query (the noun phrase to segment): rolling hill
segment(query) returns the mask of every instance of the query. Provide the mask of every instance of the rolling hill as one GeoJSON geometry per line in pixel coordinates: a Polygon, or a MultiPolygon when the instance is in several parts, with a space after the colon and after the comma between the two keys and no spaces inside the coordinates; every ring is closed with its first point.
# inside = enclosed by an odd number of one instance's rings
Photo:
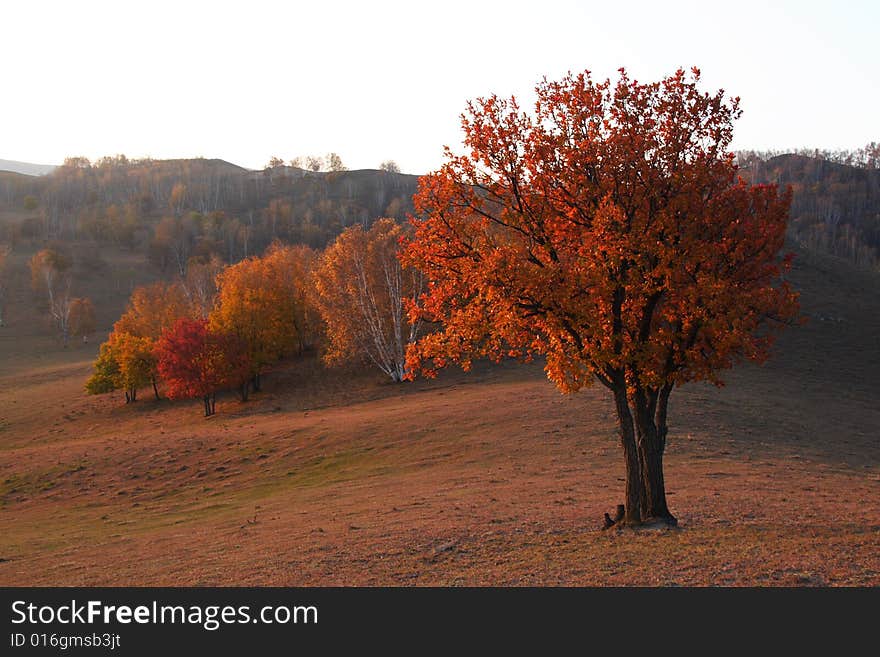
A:
{"type": "Polygon", "coordinates": [[[690,385],[674,395],[667,472],[670,502],[681,523],[679,530],[599,531],[602,514],[620,501],[623,483],[612,402],[599,386],[568,397],[555,392],[538,365],[482,364],[472,374],[448,371],[437,380],[394,386],[368,371],[325,371],[313,357],[290,362],[266,377],[264,390],[246,405],[224,396],[213,419],[202,419],[198,404],[145,401],[126,407],[117,396],[86,397],[81,390],[97,345],[64,348],[33,329],[34,316],[0,331],[0,511],[6,531],[0,532],[0,582],[4,585],[341,585],[372,584],[415,585],[624,585],[880,585],[880,498],[877,493],[880,476],[880,395],[874,381],[880,364],[880,298],[877,274],[856,269],[840,259],[801,254],[789,278],[802,292],[807,324],[784,334],[770,363],[733,370],[725,388],[690,385]]]}
{"type": "Polygon", "coordinates": [[[56,165],[47,165],[0,159],[0,171],[12,172],[32,176],[41,176],[51,173],[56,167],[56,165]]]}

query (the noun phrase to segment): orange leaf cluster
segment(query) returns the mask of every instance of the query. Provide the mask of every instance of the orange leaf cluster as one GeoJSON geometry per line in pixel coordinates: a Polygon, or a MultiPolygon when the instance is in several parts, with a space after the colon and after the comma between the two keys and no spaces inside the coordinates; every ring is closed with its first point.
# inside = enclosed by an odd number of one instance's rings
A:
{"type": "Polygon", "coordinates": [[[796,294],[780,278],[789,261],[778,257],[784,239],[790,196],[771,186],[749,186],[738,178],[732,154],[727,153],[739,100],[698,91],[699,70],[681,71],[659,82],[642,84],[622,73],[617,83],[593,81],[588,72],[538,84],[535,112],[523,113],[514,99],[484,98],[470,104],[462,121],[468,155],[452,156],[440,170],[423,178],[416,199],[416,233],[402,256],[405,263],[422,269],[433,283],[411,311],[411,317],[443,322],[443,330],[425,337],[409,352],[409,366],[429,374],[452,361],[468,366],[472,357],[546,356],[548,376],[564,391],[573,391],[597,378],[611,387],[624,379],[631,392],[636,387],[654,389],[704,378],[718,382],[718,372],[740,359],[764,360],[775,328],[797,314],[796,294]]]}
{"type": "Polygon", "coordinates": [[[286,354],[300,353],[315,341],[317,319],[311,307],[308,291],[314,252],[307,247],[274,245],[261,257],[248,258],[228,267],[217,275],[218,295],[208,319],[210,330],[234,334],[248,345],[254,375],[286,354]]]}

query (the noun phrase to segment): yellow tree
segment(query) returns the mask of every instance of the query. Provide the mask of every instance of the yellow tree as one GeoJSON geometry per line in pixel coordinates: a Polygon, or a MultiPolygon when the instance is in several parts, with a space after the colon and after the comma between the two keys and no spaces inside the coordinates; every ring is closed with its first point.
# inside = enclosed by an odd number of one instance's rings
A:
{"type": "MultiPolygon", "coordinates": [[[[118,359],[109,340],[100,345],[98,358],[93,364],[93,373],[86,382],[85,389],[88,393],[94,395],[107,393],[122,387],[120,375],[120,369],[118,359]]],[[[126,393],[126,404],[130,401],[126,393]]]]}
{"type": "Polygon", "coordinates": [[[328,344],[324,359],[329,364],[360,359],[371,361],[395,382],[401,382],[406,376],[406,347],[417,339],[421,324],[420,319],[410,324],[406,316],[405,299],[415,301],[422,292],[423,280],[417,269],[402,267],[397,256],[404,230],[392,220],[378,219],[367,232],[360,225],[347,228],[325,252],[315,272],[316,303],[326,326],[328,344]]]}
{"type": "Polygon", "coordinates": [[[127,333],[112,333],[107,342],[101,345],[98,358],[93,366],[93,374],[86,383],[86,391],[90,394],[101,394],[120,389],[124,389],[126,405],[137,400],[137,390],[152,382],[156,391],[155,377],[156,361],[154,354],[154,341],[148,338],[137,337],[127,333]]]}
{"type": "MultiPolygon", "coordinates": [[[[308,307],[309,294],[307,288],[313,252],[306,247],[288,247],[273,244],[264,256],[248,258],[223,270],[217,277],[217,301],[209,317],[210,330],[236,335],[248,345],[252,371],[252,384],[255,391],[260,390],[260,375],[265,368],[286,355],[301,352],[313,340],[314,322],[308,307]]],[[[247,398],[247,386],[242,389],[242,397],[247,398]]]]}
{"type": "Polygon", "coordinates": [[[269,267],[277,272],[278,281],[285,281],[293,298],[293,313],[292,317],[295,336],[294,354],[298,354],[315,347],[321,338],[322,328],[322,321],[315,303],[313,273],[318,261],[318,255],[314,249],[304,245],[283,246],[276,243],[271,246],[264,257],[269,262],[269,267]]]}

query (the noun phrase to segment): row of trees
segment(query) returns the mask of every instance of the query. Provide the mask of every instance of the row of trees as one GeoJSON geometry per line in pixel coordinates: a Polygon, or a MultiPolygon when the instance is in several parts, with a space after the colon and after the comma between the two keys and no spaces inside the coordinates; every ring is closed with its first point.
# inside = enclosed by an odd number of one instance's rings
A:
{"type": "MultiPolygon", "coordinates": [[[[325,170],[331,172],[339,172],[348,170],[339,154],[335,152],[330,152],[325,156],[309,155],[293,157],[288,163],[291,168],[308,170],[315,173],[325,170]]],[[[278,156],[273,156],[266,165],[265,170],[270,173],[275,169],[279,169],[287,166],[284,160],[278,156]]]]}
{"type": "MultiPolygon", "coordinates": [[[[348,167],[344,164],[340,155],[334,152],[330,152],[325,157],[313,155],[297,156],[289,160],[289,164],[282,158],[275,156],[271,157],[264,170],[271,175],[275,170],[279,170],[288,166],[294,169],[301,169],[310,171],[314,173],[322,171],[336,172],[347,171],[348,167]]],[[[379,170],[394,173],[400,173],[400,169],[396,161],[389,159],[380,163],[379,170]]]]}
{"type": "Polygon", "coordinates": [[[419,336],[420,323],[408,324],[403,299],[415,299],[421,291],[421,276],[400,264],[397,254],[404,230],[391,219],[379,219],[368,231],[360,225],[348,228],[323,254],[303,245],[272,245],[262,256],[249,258],[225,267],[216,259],[194,263],[175,283],[161,282],[135,289],[124,312],[101,349],[86,388],[92,395],[123,389],[127,404],[136,400],[138,390],[150,385],[157,399],[163,386],[169,398],[202,398],[207,416],[213,414],[216,392],[234,388],[243,401],[261,388],[261,375],[281,359],[323,347],[328,365],[360,359],[369,361],[397,382],[405,377],[406,347],[419,336]]]}

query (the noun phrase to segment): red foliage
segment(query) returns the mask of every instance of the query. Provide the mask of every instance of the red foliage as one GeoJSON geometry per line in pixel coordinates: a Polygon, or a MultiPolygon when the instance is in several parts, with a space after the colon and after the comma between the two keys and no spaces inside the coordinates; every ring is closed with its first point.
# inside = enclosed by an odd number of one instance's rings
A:
{"type": "Polygon", "coordinates": [[[158,372],[167,385],[167,395],[172,399],[204,398],[206,405],[206,415],[213,413],[213,402],[208,408],[208,402],[219,390],[239,386],[248,380],[251,370],[251,365],[246,344],[236,336],[226,333],[210,331],[206,320],[180,319],[160,337],[155,348],[158,372]]]}

